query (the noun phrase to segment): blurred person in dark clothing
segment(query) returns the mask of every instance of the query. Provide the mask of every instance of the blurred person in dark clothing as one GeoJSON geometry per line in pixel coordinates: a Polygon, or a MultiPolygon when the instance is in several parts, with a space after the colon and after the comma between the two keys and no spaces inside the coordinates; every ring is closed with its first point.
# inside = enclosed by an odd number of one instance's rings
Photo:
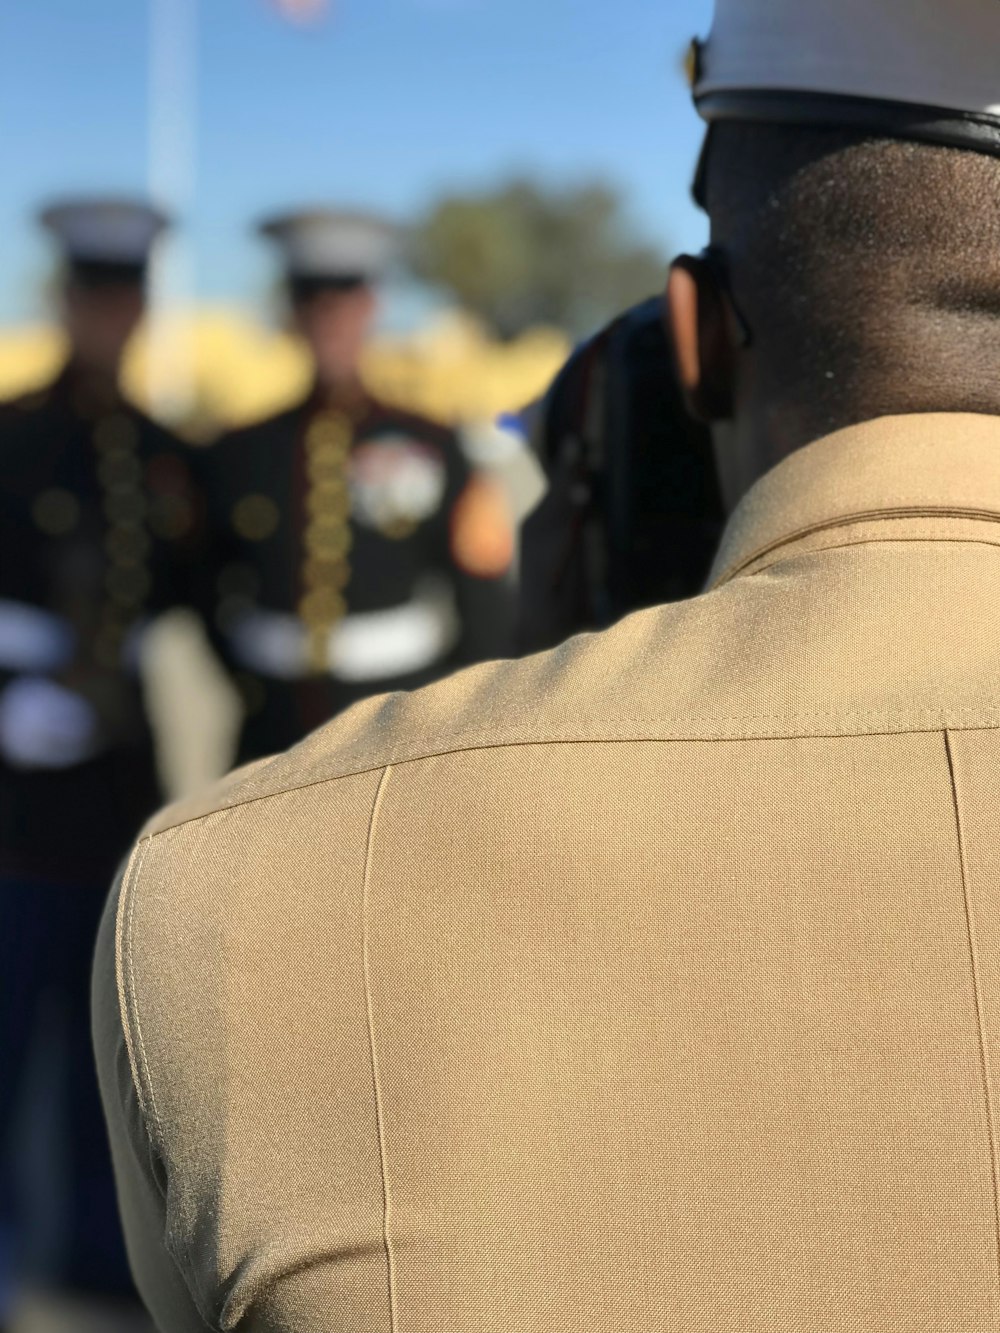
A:
{"type": "Polygon", "coordinates": [[[162,798],[138,674],[142,630],[154,614],[189,598],[197,521],[193,479],[181,445],[124,399],[118,383],[123,352],[145,309],[144,282],[149,253],[167,219],[144,203],[86,198],[53,205],[40,216],[64,254],[59,299],[69,355],[54,382],[0,407],[0,960],[2,1019],[0,1027],[0,1146],[6,1151],[7,1208],[18,1282],[47,1292],[129,1302],[131,1293],[93,1071],[86,1013],[92,947],[106,886],[137,827],[162,798]],[[51,1167],[47,1181],[10,1182],[14,1120],[38,1124],[37,1108],[24,1109],[26,1071],[42,1059],[52,1089],[43,1120],[51,1126],[54,1142],[36,1150],[51,1167]]]}
{"type": "Polygon", "coordinates": [[[694,596],[701,591],[721,535],[724,509],[711,432],[687,414],[675,374],[661,297],[653,298],[628,310],[574,352],[534,415],[533,442],[549,483],[548,492],[522,528],[518,645],[522,652],[543,651],[582,631],[607,628],[634,610],[694,596]]]}
{"type": "Polygon", "coordinates": [[[513,525],[501,487],[469,466],[452,429],[378,401],[363,387],[359,364],[377,312],[376,286],[393,258],[397,239],[390,225],[369,215],[326,210],[277,217],[260,228],[283,253],[293,321],[314,362],[314,381],[306,397],[283,413],[223,437],[204,462],[214,552],[208,601],[215,644],[242,695],[247,716],[238,748],[241,762],[282,750],[349,705],[372,694],[418,686],[473,661],[508,655],[513,644],[513,525]]]}

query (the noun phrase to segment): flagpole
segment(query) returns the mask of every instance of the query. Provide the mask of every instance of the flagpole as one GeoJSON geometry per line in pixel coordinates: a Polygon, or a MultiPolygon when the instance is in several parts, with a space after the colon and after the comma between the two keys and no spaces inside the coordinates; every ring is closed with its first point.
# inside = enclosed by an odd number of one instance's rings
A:
{"type": "Polygon", "coordinates": [[[192,408],[194,396],[194,369],[190,349],[179,320],[193,302],[193,257],[187,231],[195,201],[197,158],[197,94],[198,0],[149,0],[148,187],[152,201],[165,208],[175,220],[175,230],[161,242],[151,264],[146,382],[147,396],[154,414],[173,420],[183,418],[192,408]]]}

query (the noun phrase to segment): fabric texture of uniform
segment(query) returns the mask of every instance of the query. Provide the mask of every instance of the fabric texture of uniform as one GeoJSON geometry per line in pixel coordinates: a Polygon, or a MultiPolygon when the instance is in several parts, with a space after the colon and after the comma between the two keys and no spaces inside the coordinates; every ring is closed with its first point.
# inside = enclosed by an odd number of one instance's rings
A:
{"type": "Polygon", "coordinates": [[[1000,1078],[1000,732],[997,607],[1000,602],[1000,420],[973,416],[916,416],[875,421],[818,442],[788,458],[752,490],[730,522],[708,593],[522,662],[480,666],[425,690],[363,703],[282,757],[254,765],[205,798],[167,811],[145,830],[106,912],[96,962],[94,1031],[134,1273],[160,1329],[378,1333],[623,1333],[667,1328],[692,1333],[983,1333],[1000,1325],[997,1089],[1000,1078]]]}

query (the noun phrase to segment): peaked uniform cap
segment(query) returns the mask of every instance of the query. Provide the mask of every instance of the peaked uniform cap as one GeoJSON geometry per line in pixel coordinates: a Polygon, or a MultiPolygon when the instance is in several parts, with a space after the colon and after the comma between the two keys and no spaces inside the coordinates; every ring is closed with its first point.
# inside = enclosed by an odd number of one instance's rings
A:
{"type": "Polygon", "coordinates": [[[364,212],[318,208],[285,214],[263,221],[259,228],[261,233],[275,242],[282,253],[287,271],[291,278],[321,281],[354,280],[373,281],[383,276],[397,253],[398,230],[386,220],[364,212]]]}
{"type": "Polygon", "coordinates": [[[147,263],[154,241],[170,225],[166,213],[145,202],[119,198],[76,198],[57,201],[44,208],[39,216],[40,223],[54,236],[69,259],[74,262],[142,267],[147,263]]]}
{"type": "Polygon", "coordinates": [[[733,119],[855,127],[893,136],[954,144],[1000,155],[1000,0],[718,0],[710,38],[698,47],[693,89],[700,112],[708,122],[733,119]]]}

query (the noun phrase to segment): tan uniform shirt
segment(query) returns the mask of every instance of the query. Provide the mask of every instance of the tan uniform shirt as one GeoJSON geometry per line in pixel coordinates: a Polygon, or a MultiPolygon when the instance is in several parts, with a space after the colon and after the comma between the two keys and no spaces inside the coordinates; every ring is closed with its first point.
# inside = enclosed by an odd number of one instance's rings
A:
{"type": "Polygon", "coordinates": [[[365,703],[285,756],[244,773],[202,803],[167,812],[143,835],[105,922],[96,972],[98,1052],[135,1272],[160,1327],[376,1333],[979,1333],[1000,1328],[997,1127],[1000,1057],[1000,419],[933,416],[882,420],[822,441],[788,459],[753,490],[731,522],[709,594],[521,663],[481,666],[421,693],[365,703]]]}

